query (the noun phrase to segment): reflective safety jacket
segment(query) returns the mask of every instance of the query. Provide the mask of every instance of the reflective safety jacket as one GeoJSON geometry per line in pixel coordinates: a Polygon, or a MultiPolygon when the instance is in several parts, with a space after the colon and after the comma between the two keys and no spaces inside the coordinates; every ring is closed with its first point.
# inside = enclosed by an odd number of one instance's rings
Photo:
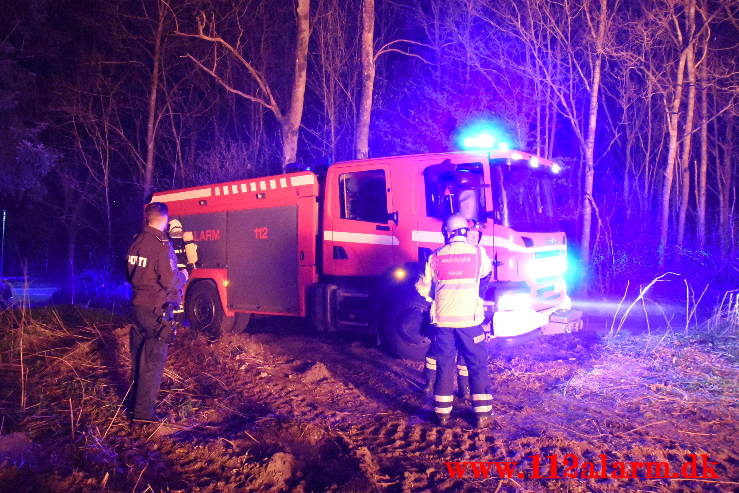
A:
{"type": "Polygon", "coordinates": [[[428,259],[424,272],[416,284],[416,288],[419,294],[431,302],[431,322],[439,326],[452,328],[469,327],[481,324],[484,318],[483,302],[479,295],[480,279],[489,275],[492,270],[492,264],[484,248],[469,243],[462,237],[455,237],[446,245],[435,251],[428,259]],[[433,287],[433,300],[431,297],[433,287]]]}

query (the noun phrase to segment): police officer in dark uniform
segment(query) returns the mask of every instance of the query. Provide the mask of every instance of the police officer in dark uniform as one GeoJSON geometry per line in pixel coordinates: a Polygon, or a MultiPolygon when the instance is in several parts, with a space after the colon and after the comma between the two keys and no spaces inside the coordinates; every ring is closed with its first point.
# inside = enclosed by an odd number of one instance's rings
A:
{"type": "Polygon", "coordinates": [[[133,383],[131,388],[132,404],[129,408],[135,420],[150,421],[153,417],[153,409],[160,387],[163,370],[166,360],[171,327],[167,322],[168,315],[181,304],[181,290],[187,278],[187,274],[177,269],[176,258],[165,231],[168,224],[168,209],[165,203],[152,202],[145,207],[146,226],[135,238],[128,250],[127,266],[129,283],[134,287],[133,305],[136,324],[131,328],[130,341],[133,383]]]}

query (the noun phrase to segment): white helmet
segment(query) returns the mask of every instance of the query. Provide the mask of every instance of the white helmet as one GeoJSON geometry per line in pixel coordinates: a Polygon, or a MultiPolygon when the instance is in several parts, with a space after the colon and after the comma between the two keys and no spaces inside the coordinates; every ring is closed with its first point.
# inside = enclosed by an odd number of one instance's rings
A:
{"type": "Polygon", "coordinates": [[[169,236],[172,238],[182,238],[183,234],[183,228],[181,222],[177,219],[173,219],[169,221],[169,236]]]}
{"type": "Polygon", "coordinates": [[[461,214],[455,214],[450,216],[445,220],[442,228],[442,232],[444,235],[447,242],[456,237],[461,237],[466,238],[469,228],[467,220],[461,214]]]}

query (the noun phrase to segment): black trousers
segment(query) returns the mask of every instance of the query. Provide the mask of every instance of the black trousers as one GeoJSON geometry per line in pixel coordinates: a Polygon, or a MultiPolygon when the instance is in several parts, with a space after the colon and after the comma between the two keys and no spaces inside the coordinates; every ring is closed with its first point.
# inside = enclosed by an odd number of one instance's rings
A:
{"type": "Polygon", "coordinates": [[[134,419],[151,419],[155,402],[159,392],[168,350],[168,345],[157,338],[161,327],[161,307],[154,307],[134,306],[136,325],[130,330],[130,342],[132,369],[132,386],[129,395],[129,410],[132,410],[134,419]]]}

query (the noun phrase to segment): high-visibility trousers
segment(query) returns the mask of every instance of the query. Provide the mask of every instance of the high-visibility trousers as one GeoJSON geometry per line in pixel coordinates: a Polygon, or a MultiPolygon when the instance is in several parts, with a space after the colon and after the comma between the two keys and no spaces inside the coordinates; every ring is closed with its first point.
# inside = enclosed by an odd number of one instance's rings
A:
{"type": "MultiPolygon", "coordinates": [[[[457,354],[456,363],[457,374],[458,396],[463,397],[469,393],[469,373],[468,368],[461,354],[457,354]]],[[[430,349],[425,358],[424,374],[426,381],[426,385],[429,390],[432,390],[437,377],[437,361],[436,357],[430,349]]]]}
{"type": "Polygon", "coordinates": [[[458,351],[467,364],[473,408],[478,416],[491,414],[492,407],[491,383],[487,367],[487,354],[485,342],[485,334],[481,325],[471,327],[459,328],[437,327],[431,350],[436,357],[438,372],[434,388],[434,410],[437,414],[444,415],[451,413],[453,401],[454,378],[456,371],[455,357],[458,351]]]}

